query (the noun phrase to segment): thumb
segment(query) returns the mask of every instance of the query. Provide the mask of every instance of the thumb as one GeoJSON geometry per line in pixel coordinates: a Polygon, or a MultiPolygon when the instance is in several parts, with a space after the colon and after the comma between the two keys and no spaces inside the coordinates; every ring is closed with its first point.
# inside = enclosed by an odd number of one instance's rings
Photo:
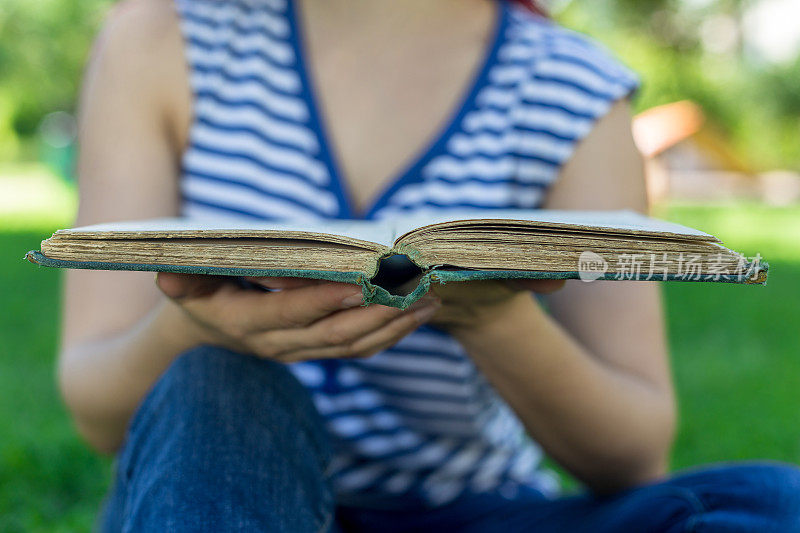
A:
{"type": "Polygon", "coordinates": [[[161,291],[169,298],[177,300],[208,296],[214,293],[225,280],[224,277],[218,276],[191,274],[182,274],[166,272],[160,272],[156,274],[156,284],[161,291]]]}
{"type": "Polygon", "coordinates": [[[565,284],[566,280],[560,279],[541,279],[537,280],[533,279],[516,279],[508,281],[509,285],[518,290],[526,290],[535,292],[541,294],[549,294],[561,289],[565,284]]]}

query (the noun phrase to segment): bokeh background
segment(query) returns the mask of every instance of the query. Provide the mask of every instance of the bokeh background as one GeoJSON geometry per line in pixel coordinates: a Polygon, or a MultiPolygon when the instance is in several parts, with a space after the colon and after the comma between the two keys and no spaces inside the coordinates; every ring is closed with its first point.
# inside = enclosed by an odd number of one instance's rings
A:
{"type": "MultiPolygon", "coordinates": [[[[551,3],[555,19],[602,41],[643,77],[643,85],[636,99],[635,138],[648,164],[648,182],[654,214],[716,234],[731,247],[750,255],[761,254],[772,266],[767,287],[674,283],[664,284],[671,349],[680,405],[680,429],[671,464],[676,469],[719,460],[765,458],[800,463],[800,237],[800,0],[564,0],[551,3]]],[[[0,0],[0,531],[78,531],[90,529],[111,474],[111,460],[94,455],[77,437],[55,389],[54,368],[59,317],[59,271],[30,266],[21,257],[56,229],[70,225],[76,209],[76,188],[72,171],[75,151],[75,99],[90,44],[111,2],[107,0],[0,0]]]]}

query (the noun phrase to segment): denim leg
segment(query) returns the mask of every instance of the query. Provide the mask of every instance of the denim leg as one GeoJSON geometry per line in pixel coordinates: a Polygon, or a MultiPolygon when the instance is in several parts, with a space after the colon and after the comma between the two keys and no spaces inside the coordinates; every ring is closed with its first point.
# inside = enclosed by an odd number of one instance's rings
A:
{"type": "Polygon", "coordinates": [[[116,484],[110,496],[102,527],[104,531],[259,531],[314,532],[327,530],[332,520],[334,499],[325,474],[330,452],[321,421],[305,389],[283,365],[204,345],[179,356],[144,399],[131,424],[125,445],[118,458],[116,484]]]}
{"type": "Polygon", "coordinates": [[[587,531],[635,531],[751,533],[800,533],[800,470],[795,466],[767,462],[761,463],[733,463],[700,468],[683,473],[664,481],[640,487],[606,499],[597,499],[589,508],[585,522],[587,531]]]}
{"type": "Polygon", "coordinates": [[[562,500],[561,516],[551,515],[544,522],[544,531],[609,532],[657,532],[674,533],[703,532],[748,533],[800,533],[800,470],[795,466],[773,463],[733,463],[700,468],[682,473],[663,481],[647,485],[605,498],[579,497],[562,500]]]}
{"type": "Polygon", "coordinates": [[[800,470],[797,466],[767,462],[759,463],[723,465],[717,467],[690,472],[671,481],[674,485],[688,488],[694,492],[705,508],[704,512],[696,514],[687,522],[685,530],[692,532],[751,532],[800,533],[800,470]]]}
{"type": "Polygon", "coordinates": [[[788,465],[761,463],[723,465],[689,472],[669,479],[602,498],[586,495],[549,500],[535,490],[523,490],[514,496],[503,496],[496,493],[466,496],[445,507],[414,512],[363,510],[340,507],[340,521],[348,526],[350,531],[368,533],[379,530],[386,533],[413,531],[417,532],[506,533],[536,532],[541,533],[692,533],[800,533],[800,469],[788,465]]]}

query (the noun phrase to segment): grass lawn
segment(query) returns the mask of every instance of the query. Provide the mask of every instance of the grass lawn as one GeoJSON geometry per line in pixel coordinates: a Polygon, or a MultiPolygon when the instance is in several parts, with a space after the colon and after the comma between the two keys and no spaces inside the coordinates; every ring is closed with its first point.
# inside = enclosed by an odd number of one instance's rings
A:
{"type": "Polygon", "coordinates": [[[687,206],[670,208],[669,218],[713,233],[731,247],[748,255],[759,253],[770,262],[769,282],[766,287],[719,284],[666,283],[665,292],[671,350],[680,408],[681,422],[672,465],[677,468],[724,459],[768,458],[799,463],[800,456],[800,304],[800,210],[745,206],[737,208],[704,208],[687,206]]]}
{"type": "Polygon", "coordinates": [[[109,478],[109,462],[91,453],[76,436],[57,393],[54,381],[54,356],[57,339],[59,272],[32,266],[21,258],[26,250],[38,247],[42,232],[1,232],[0,237],[0,287],[4,288],[0,300],[0,531],[85,531],[90,529],[94,514],[109,478]]]}
{"type": "MultiPolygon", "coordinates": [[[[797,360],[800,289],[800,209],[774,209],[752,206],[713,208],[671,207],[665,216],[716,234],[731,246],[750,255],[759,252],[771,262],[769,286],[765,287],[679,283],[664,284],[675,373],[681,408],[681,426],[672,464],[677,468],[724,459],[768,458],[800,463],[800,365],[797,360]]],[[[20,218],[0,215],[0,376],[0,531],[88,531],[110,477],[110,462],[91,453],[75,435],[54,386],[54,354],[57,340],[59,271],[32,266],[21,259],[25,251],[33,248],[60,223],[61,215],[49,211],[22,224],[11,222],[20,218]]]]}

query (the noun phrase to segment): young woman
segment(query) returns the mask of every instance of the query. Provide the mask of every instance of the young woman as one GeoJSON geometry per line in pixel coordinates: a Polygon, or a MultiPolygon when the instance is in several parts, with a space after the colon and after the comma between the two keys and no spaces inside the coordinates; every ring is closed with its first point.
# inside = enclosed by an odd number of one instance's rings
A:
{"type": "MultiPolygon", "coordinates": [[[[440,288],[406,312],[379,306],[362,307],[357,286],[283,279],[253,279],[272,291],[255,291],[211,277],[147,274],[75,271],[67,276],[60,381],[80,431],[99,451],[119,451],[117,478],[101,524],[106,531],[498,531],[800,531],[800,474],[779,464],[723,466],[664,479],[675,416],[657,284],[531,282],[521,287],[489,282],[440,288]],[[588,486],[586,495],[558,498],[554,476],[539,465],[546,453],[588,486]],[[549,294],[545,312],[530,290],[549,294]]],[[[127,0],[115,8],[98,42],[87,73],[82,101],[79,224],[170,215],[242,219],[319,218],[381,218],[424,210],[521,208],[646,209],[642,164],[631,138],[628,97],[637,85],[634,77],[596,45],[513,2],[485,0],[127,0]]]]}

